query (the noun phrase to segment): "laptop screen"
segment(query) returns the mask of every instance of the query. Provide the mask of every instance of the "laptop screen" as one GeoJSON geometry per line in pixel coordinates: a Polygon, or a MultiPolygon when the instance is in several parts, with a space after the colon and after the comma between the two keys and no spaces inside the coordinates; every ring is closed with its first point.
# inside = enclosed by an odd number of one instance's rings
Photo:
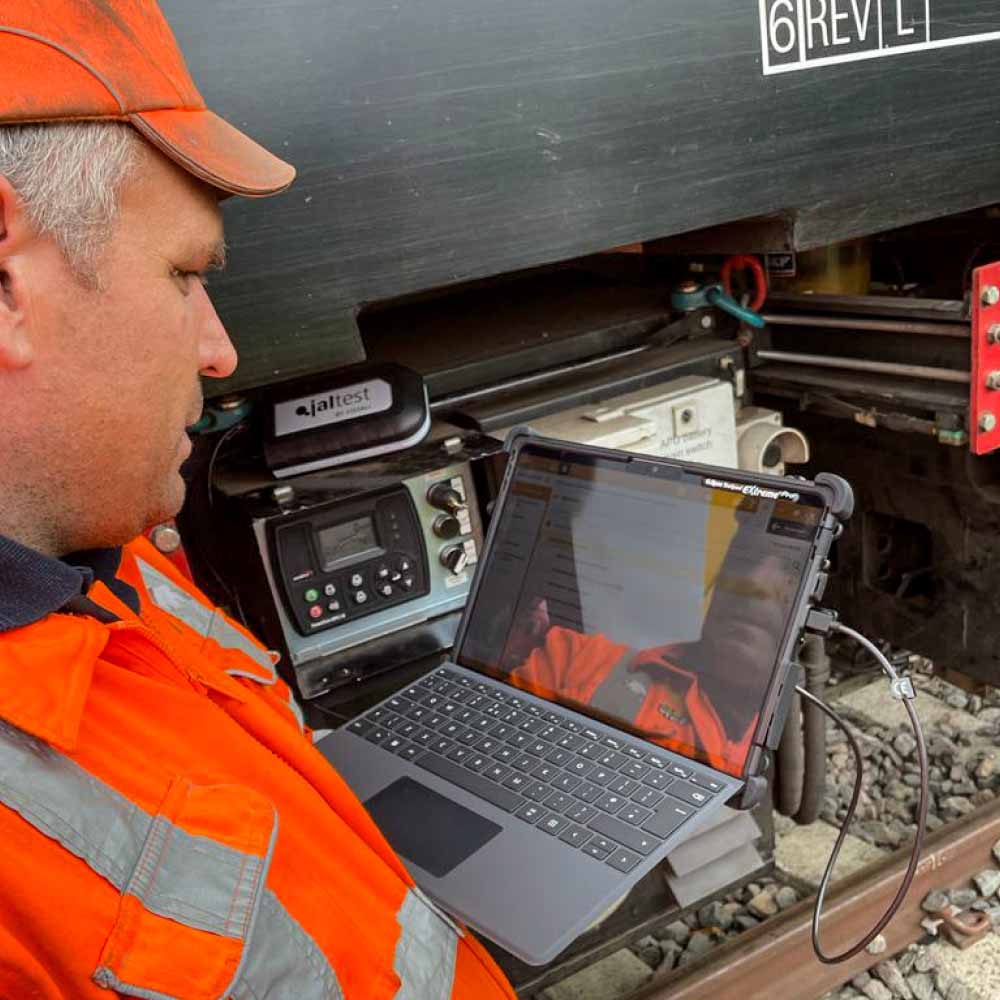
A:
{"type": "Polygon", "coordinates": [[[468,618],[457,661],[650,740],[730,774],[742,774],[803,581],[824,507],[818,494],[755,489],[646,458],[610,459],[528,442],[519,452],[468,618]]]}

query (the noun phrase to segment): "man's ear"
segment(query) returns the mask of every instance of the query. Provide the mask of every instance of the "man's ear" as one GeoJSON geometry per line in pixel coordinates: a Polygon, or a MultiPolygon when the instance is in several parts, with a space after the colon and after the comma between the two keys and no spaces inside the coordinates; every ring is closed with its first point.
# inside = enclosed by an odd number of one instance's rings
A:
{"type": "Polygon", "coordinates": [[[0,373],[26,368],[32,361],[32,346],[27,323],[27,297],[18,257],[34,234],[33,227],[29,224],[20,201],[7,178],[0,174],[0,373]]]}

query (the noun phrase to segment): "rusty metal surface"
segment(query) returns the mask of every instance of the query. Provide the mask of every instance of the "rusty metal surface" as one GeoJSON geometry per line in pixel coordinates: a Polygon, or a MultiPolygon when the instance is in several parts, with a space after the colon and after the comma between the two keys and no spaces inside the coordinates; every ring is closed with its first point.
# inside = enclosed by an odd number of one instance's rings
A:
{"type": "MultiPolygon", "coordinates": [[[[837,966],[823,966],[812,951],[810,932],[812,905],[810,898],[685,968],[683,975],[662,977],[632,996],[630,1000],[756,1000],[815,1000],[878,960],[868,953],[837,966]]],[[[919,923],[926,916],[919,905],[929,891],[958,885],[989,863],[991,847],[1000,837],[1000,802],[996,802],[929,836],[911,890],[884,935],[888,944],[884,956],[895,954],[925,934],[919,923]]],[[[893,897],[908,860],[907,847],[878,864],[867,867],[835,887],[829,898],[821,929],[821,940],[828,950],[849,946],[871,927],[893,897]]]]}

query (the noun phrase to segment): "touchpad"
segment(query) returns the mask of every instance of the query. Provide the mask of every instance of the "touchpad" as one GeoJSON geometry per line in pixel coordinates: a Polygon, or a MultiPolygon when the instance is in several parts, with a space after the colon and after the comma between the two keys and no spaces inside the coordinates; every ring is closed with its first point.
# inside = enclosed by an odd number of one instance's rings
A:
{"type": "Polygon", "coordinates": [[[405,776],[391,784],[364,803],[375,822],[395,851],[438,878],[444,876],[499,833],[502,827],[405,776]]]}

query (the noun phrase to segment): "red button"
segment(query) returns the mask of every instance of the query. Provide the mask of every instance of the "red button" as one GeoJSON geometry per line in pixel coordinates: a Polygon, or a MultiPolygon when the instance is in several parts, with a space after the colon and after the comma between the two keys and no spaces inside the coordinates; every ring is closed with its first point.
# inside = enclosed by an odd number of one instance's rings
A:
{"type": "Polygon", "coordinates": [[[309,608],[309,613],[311,618],[316,619],[320,618],[323,613],[323,609],[319,604],[313,605],[309,608]]]}

